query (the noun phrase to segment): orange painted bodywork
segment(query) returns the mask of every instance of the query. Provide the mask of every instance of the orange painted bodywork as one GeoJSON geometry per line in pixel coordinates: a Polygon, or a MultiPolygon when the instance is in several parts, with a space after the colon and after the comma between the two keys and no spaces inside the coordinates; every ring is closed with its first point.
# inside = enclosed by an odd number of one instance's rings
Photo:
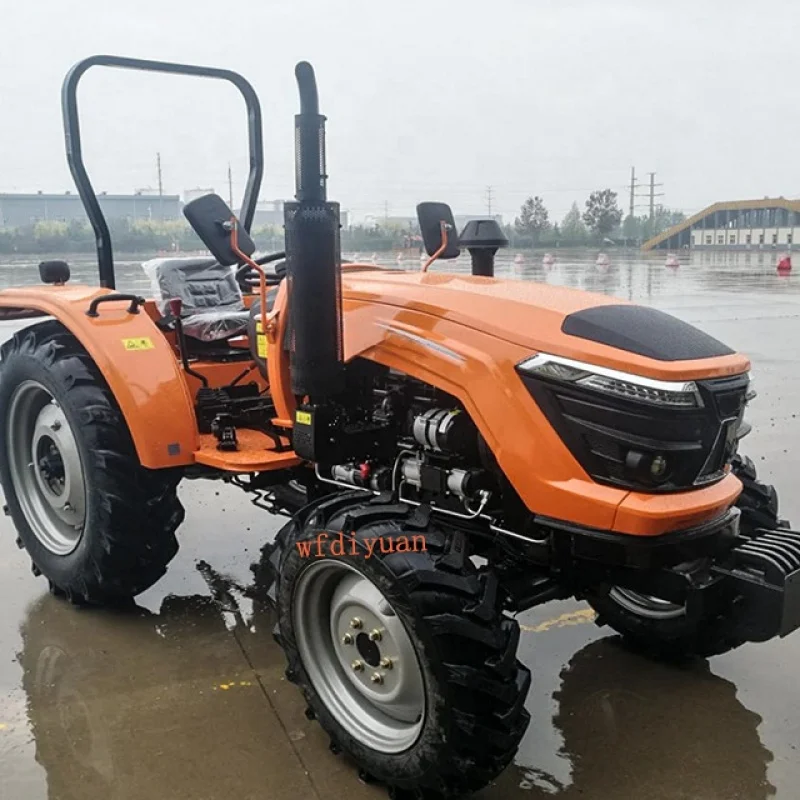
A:
{"type": "Polygon", "coordinates": [[[684,362],[661,362],[561,333],[564,316],[591,306],[623,302],[617,299],[543,284],[441,273],[375,271],[347,272],[343,275],[345,358],[361,356],[406,373],[447,391],[463,402],[505,474],[530,510],[536,514],[598,529],[650,536],[702,523],[720,515],[736,501],[742,486],[732,475],[713,486],[671,495],[644,495],[594,482],[560,439],[521,382],[514,368],[520,361],[541,351],[662,380],[687,380],[738,374],[749,370],[749,360],[739,355],[684,362]]]}
{"type": "MultiPolygon", "coordinates": [[[[749,369],[748,359],[739,355],[684,362],[658,361],[561,333],[564,316],[587,307],[624,302],[617,299],[543,284],[438,272],[383,270],[370,265],[345,265],[342,278],[345,359],[362,357],[397,370],[451,393],[464,404],[508,479],[532,513],[593,528],[649,537],[693,526],[719,516],[735,502],[742,484],[732,475],[712,486],[678,494],[646,495],[596,483],[584,471],[546,419],[516,374],[515,365],[540,351],[662,380],[688,380],[739,374],[749,369]]],[[[119,403],[143,465],[154,468],[196,463],[236,472],[274,469],[299,463],[293,453],[275,453],[261,433],[242,431],[242,452],[218,452],[212,437],[198,435],[192,401],[200,382],[183,372],[172,341],[154,325],[159,312],[149,303],[144,314],[127,314],[125,301],[103,304],[97,319],[84,314],[92,298],[108,292],[94,287],[41,287],[0,291],[0,308],[32,308],[58,318],[79,340],[94,359],[119,403]],[[150,337],[153,349],[126,352],[123,338],[150,337]]],[[[289,428],[297,404],[291,392],[288,355],[283,349],[288,291],[284,281],[266,321],[269,390],[276,408],[276,423],[289,428]]],[[[192,367],[205,374],[214,387],[236,378],[248,364],[192,363],[192,367]]],[[[264,382],[255,371],[246,379],[264,382]]]]}
{"type": "Polygon", "coordinates": [[[146,467],[157,468],[192,464],[198,444],[193,399],[171,345],[155,325],[149,311],[127,314],[128,301],[108,302],[99,306],[99,316],[93,318],[86,315],[90,300],[110,292],[97,287],[65,285],[12,288],[0,292],[0,309],[10,307],[33,309],[54,317],[73,333],[92,358],[103,375],[127,422],[141,463],[146,467]],[[124,339],[147,338],[152,342],[152,349],[125,350],[124,339]]]}

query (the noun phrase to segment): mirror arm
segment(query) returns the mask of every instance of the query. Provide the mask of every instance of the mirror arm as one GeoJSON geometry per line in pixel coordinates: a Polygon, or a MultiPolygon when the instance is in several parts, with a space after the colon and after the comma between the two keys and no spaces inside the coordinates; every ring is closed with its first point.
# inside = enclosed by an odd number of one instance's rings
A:
{"type": "Polygon", "coordinates": [[[446,250],[448,243],[448,237],[447,232],[448,226],[445,221],[441,221],[440,224],[442,244],[432,256],[430,256],[421,269],[423,273],[427,272],[430,265],[446,250]]]}
{"type": "Polygon", "coordinates": [[[267,333],[267,314],[266,291],[266,274],[262,267],[251,258],[238,248],[238,225],[235,215],[230,222],[231,247],[234,253],[248,266],[259,274],[260,319],[261,323],[262,333],[265,337],[267,333]]]}

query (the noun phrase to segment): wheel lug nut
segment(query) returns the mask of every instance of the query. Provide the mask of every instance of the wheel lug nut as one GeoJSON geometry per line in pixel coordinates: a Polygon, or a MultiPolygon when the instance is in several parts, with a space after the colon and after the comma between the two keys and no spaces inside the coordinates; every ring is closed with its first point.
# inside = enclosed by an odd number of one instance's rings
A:
{"type": "Polygon", "coordinates": [[[363,623],[361,619],[357,617],[353,617],[350,622],[350,628],[357,630],[363,628],[363,623]]]}
{"type": "Polygon", "coordinates": [[[342,638],[342,643],[345,645],[352,645],[354,640],[352,636],[348,633],[346,633],[342,638]]]}
{"type": "Polygon", "coordinates": [[[53,422],[51,426],[51,430],[56,431],[60,430],[62,426],[60,421],[57,420],[53,422]]]}
{"type": "Polygon", "coordinates": [[[373,642],[382,640],[382,634],[380,629],[376,628],[370,632],[368,636],[369,640],[373,642]]]}
{"type": "Polygon", "coordinates": [[[380,661],[380,666],[385,669],[393,669],[393,660],[389,657],[383,657],[380,661]]]}
{"type": "Polygon", "coordinates": [[[378,672],[374,672],[370,678],[371,682],[378,684],[382,684],[384,679],[382,674],[378,672]]]}
{"type": "Polygon", "coordinates": [[[351,665],[353,670],[357,672],[360,672],[364,670],[364,663],[359,659],[353,661],[351,665]]]}

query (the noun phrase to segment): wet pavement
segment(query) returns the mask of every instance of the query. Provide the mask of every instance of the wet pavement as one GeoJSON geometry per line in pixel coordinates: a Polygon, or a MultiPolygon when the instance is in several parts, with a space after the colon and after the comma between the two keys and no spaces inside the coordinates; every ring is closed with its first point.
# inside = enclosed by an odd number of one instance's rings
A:
{"type": "MultiPolygon", "coordinates": [[[[273,611],[249,600],[250,564],[283,523],[250,505],[247,495],[225,485],[186,481],[180,491],[188,514],[180,532],[181,549],[165,577],[128,611],[78,610],[46,594],[44,579],[35,578],[6,518],[0,517],[0,794],[1,800],[164,800],[382,798],[385,791],[361,783],[346,759],[331,754],[319,726],[305,718],[299,692],[283,679],[284,658],[271,637],[273,611]]],[[[483,800],[526,798],[725,800],[800,797],[800,634],[681,668],[658,665],[624,649],[608,629],[598,629],[585,605],[562,601],[523,614],[520,658],[532,667],[534,679],[528,705],[533,718],[514,765],[478,796],[483,800]]],[[[662,256],[643,263],[615,258],[610,268],[599,268],[585,259],[564,259],[549,271],[535,262],[503,264],[506,272],[631,298],[670,311],[752,356],[759,395],[749,414],[755,429],[742,447],[780,491],[783,516],[800,521],[797,448],[800,441],[800,276],[778,278],[773,253],[745,255],[699,254],[676,270],[664,268],[662,256]]]]}

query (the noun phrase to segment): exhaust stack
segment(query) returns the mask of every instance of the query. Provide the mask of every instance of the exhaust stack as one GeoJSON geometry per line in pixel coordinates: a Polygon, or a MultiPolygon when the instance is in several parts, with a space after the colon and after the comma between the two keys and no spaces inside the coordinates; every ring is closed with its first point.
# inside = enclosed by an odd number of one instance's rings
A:
{"type": "Polygon", "coordinates": [[[325,161],[325,117],[319,114],[317,87],[313,69],[308,62],[299,62],[295,71],[300,97],[300,112],[295,118],[296,201],[284,204],[287,276],[290,301],[289,335],[292,392],[297,396],[309,396],[313,402],[338,393],[344,389],[341,282],[340,204],[327,201],[325,161]]]}

